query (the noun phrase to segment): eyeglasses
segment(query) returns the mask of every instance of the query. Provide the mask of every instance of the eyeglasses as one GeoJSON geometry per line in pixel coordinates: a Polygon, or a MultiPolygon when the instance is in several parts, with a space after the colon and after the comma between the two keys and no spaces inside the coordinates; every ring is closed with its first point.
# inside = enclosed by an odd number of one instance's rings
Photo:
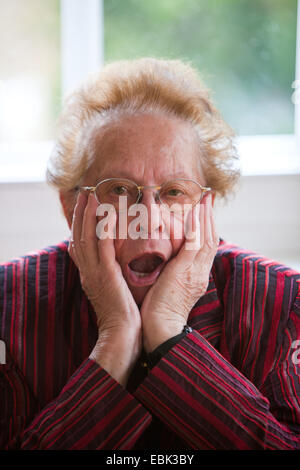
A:
{"type": "Polygon", "coordinates": [[[76,189],[93,192],[98,204],[112,204],[118,212],[120,208],[121,197],[126,199],[127,207],[141,202],[143,197],[143,190],[147,188],[155,191],[155,202],[163,205],[173,212],[182,211],[184,205],[189,204],[194,206],[202,200],[205,194],[211,190],[211,188],[202,186],[196,181],[189,179],[182,179],[182,178],[171,180],[159,186],[151,186],[139,185],[132,181],[127,179],[115,178],[101,180],[96,186],[84,186],[76,189]]]}

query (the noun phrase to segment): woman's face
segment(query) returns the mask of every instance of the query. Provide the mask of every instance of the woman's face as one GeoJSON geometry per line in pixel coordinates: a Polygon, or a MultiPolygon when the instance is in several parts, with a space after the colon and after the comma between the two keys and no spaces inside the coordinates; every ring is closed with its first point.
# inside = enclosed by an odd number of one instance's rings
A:
{"type": "MultiPolygon", "coordinates": [[[[139,185],[159,185],[167,181],[178,178],[194,179],[204,186],[206,182],[200,169],[198,151],[194,131],[190,125],[176,118],[154,115],[140,115],[123,118],[108,125],[94,136],[96,147],[96,157],[86,174],[82,184],[90,186],[95,185],[102,179],[119,177],[132,180],[139,185]]],[[[118,235],[119,231],[120,217],[118,217],[115,244],[116,257],[120,265],[125,279],[138,305],[141,304],[147,292],[158,277],[166,263],[177,254],[184,241],[184,233],[179,239],[177,228],[183,224],[183,217],[169,217],[165,209],[155,202],[155,192],[147,188],[143,193],[142,203],[147,207],[147,219],[137,229],[144,230],[142,225],[146,227],[147,238],[132,239],[127,232],[127,237],[120,239],[118,235]],[[156,262],[161,258],[163,262],[157,266],[156,262]]],[[[128,225],[134,217],[127,217],[128,225]]]]}

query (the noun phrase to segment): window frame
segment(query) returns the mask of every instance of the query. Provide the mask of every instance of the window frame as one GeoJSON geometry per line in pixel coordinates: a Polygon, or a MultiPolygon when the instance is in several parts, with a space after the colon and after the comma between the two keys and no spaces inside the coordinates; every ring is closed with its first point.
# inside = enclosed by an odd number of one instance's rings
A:
{"type": "MultiPolygon", "coordinates": [[[[63,97],[83,80],[86,75],[96,70],[104,64],[104,33],[103,0],[61,0],[61,25],[62,91],[63,97]]],[[[257,135],[237,137],[237,147],[240,157],[239,165],[243,176],[258,175],[277,175],[300,174],[300,16],[300,0],[298,0],[297,5],[296,67],[295,80],[291,86],[291,99],[297,89],[297,99],[295,99],[295,121],[293,134],[277,135],[257,135]],[[293,85],[298,87],[293,90],[293,85]]],[[[45,182],[45,170],[53,145],[53,141],[37,141],[35,142],[9,143],[0,143],[0,182],[45,182]]]]}

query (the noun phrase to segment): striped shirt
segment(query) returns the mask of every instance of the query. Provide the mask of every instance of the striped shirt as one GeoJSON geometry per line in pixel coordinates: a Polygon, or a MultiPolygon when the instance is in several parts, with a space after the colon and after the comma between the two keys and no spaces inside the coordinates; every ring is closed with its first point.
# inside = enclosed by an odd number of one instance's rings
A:
{"type": "Polygon", "coordinates": [[[68,240],[0,265],[0,337],[6,348],[6,363],[0,366],[0,449],[165,449],[300,449],[300,312],[300,274],[282,265],[228,243],[221,239],[210,275],[208,289],[190,312],[188,323],[192,331],[167,348],[159,350],[154,364],[146,369],[138,362],[127,387],[123,387],[89,357],[97,339],[96,315],[81,287],[79,273],[68,253],[68,240]]]}

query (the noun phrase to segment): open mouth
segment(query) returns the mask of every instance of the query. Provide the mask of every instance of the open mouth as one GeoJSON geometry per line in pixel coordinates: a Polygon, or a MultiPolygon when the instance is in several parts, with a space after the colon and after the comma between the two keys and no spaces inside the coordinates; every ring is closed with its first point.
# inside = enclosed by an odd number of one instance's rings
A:
{"type": "Polygon", "coordinates": [[[144,286],[152,284],[156,280],[165,264],[164,259],[161,255],[153,253],[148,253],[140,256],[130,261],[127,266],[127,271],[129,282],[133,285],[140,286],[144,286]]]}

